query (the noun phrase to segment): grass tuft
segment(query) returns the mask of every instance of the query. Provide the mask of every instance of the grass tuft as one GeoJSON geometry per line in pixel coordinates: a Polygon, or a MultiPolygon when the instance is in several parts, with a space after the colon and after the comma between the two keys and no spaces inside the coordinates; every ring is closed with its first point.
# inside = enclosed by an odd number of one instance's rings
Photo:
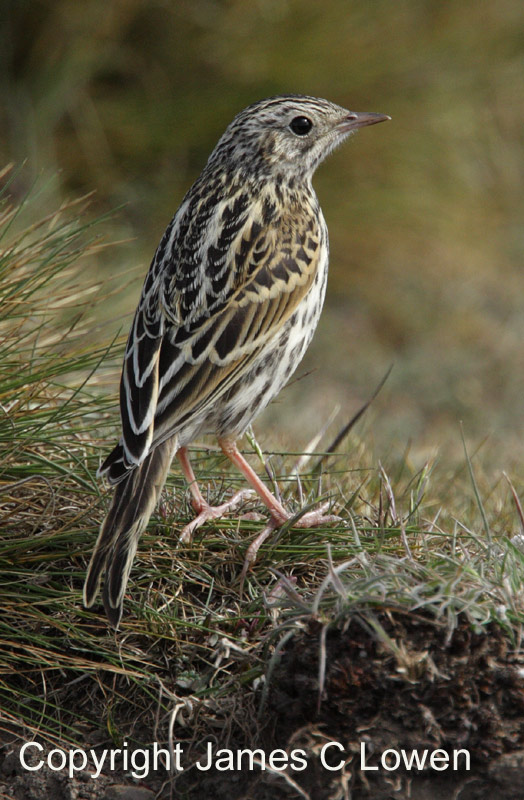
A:
{"type": "MultiPolygon", "coordinates": [[[[88,287],[79,277],[95,261],[102,245],[99,220],[90,219],[87,198],[66,204],[44,218],[24,224],[24,214],[31,216],[31,195],[12,205],[5,190],[0,201],[0,533],[0,724],[9,734],[39,736],[55,744],[152,739],[202,741],[207,735],[233,736],[236,729],[253,738],[258,710],[262,715],[272,675],[293,636],[318,628],[318,697],[321,704],[326,672],[326,638],[329,628],[342,628],[356,617],[395,660],[406,681],[432,669],[431,642],[427,654],[415,653],[385,631],[380,615],[398,612],[429,618],[450,637],[464,618],[477,634],[498,625],[513,649],[520,647],[524,614],[522,508],[512,479],[494,479],[466,449],[466,464],[452,475],[437,461],[413,468],[407,452],[401,462],[379,464],[353,430],[343,452],[326,443],[324,430],[310,453],[273,452],[265,457],[253,436],[247,438],[248,457],[261,460],[293,514],[328,497],[342,521],[318,530],[299,530],[286,525],[263,544],[240,594],[240,581],[246,548],[267,521],[258,501],[249,501],[239,514],[203,528],[191,544],[179,545],[176,533],[192,516],[183,479],[174,472],[139,549],[128,592],[121,631],[115,636],[98,611],[81,607],[81,591],[86,565],[107,500],[94,473],[117,434],[116,392],[106,393],[99,379],[100,370],[114,370],[122,355],[122,340],[98,347],[89,337],[94,305],[105,287],[88,287]]],[[[216,450],[198,446],[193,451],[195,469],[212,502],[221,503],[242,482],[216,450]]],[[[338,448],[348,431],[333,439],[338,448]]]]}

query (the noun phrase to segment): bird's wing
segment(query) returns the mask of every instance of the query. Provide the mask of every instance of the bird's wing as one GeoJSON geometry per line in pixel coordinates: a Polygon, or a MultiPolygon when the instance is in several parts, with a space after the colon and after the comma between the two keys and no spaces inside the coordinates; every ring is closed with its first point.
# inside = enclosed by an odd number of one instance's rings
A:
{"type": "MultiPolygon", "coordinates": [[[[176,236],[168,229],[147,277],[129,336],[122,374],[120,398],[122,429],[123,463],[128,466],[141,463],[152,445],[174,434],[202,414],[238,380],[264,346],[282,327],[293,314],[313,283],[321,252],[322,228],[314,215],[286,217],[264,221],[264,215],[255,216],[242,213],[244,209],[238,200],[231,223],[225,226],[222,212],[220,232],[204,252],[191,245],[191,229],[182,230],[180,222],[176,236]],[[169,235],[171,239],[170,263],[161,260],[169,235]]],[[[101,472],[107,471],[110,463],[102,465],[101,472]]]]}
{"type": "MultiPolygon", "coordinates": [[[[120,407],[122,426],[123,464],[128,467],[141,463],[149,451],[154,431],[154,421],[158,398],[159,382],[159,360],[162,341],[166,326],[164,315],[159,311],[157,283],[150,280],[148,274],[140,301],[135,314],[128,339],[120,384],[120,407]]],[[[100,471],[107,469],[105,463],[100,471]]]]}
{"type": "Polygon", "coordinates": [[[281,217],[277,225],[264,226],[256,222],[248,223],[225,262],[225,274],[235,279],[228,294],[209,299],[199,315],[195,314],[187,327],[168,328],[162,342],[159,363],[159,388],[155,422],[154,440],[158,440],[190,423],[197,415],[201,415],[239,380],[255,358],[291,317],[311,287],[317,271],[321,250],[321,229],[314,220],[281,217]]]}

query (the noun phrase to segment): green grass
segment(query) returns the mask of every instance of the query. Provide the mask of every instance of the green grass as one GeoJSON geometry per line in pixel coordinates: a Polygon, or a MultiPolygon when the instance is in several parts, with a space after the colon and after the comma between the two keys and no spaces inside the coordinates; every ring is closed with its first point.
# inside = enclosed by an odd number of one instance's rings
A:
{"type": "MultiPolygon", "coordinates": [[[[116,382],[109,392],[101,375],[114,375],[122,355],[123,339],[100,346],[90,333],[97,299],[107,293],[105,286],[91,287],[79,278],[96,265],[105,225],[91,219],[85,201],[73,202],[35,222],[31,195],[13,206],[5,191],[0,209],[0,590],[0,726],[22,737],[31,733],[58,744],[83,742],[96,731],[118,742],[127,737],[146,742],[162,738],[177,724],[177,737],[202,738],[214,730],[243,725],[241,708],[262,708],[269,679],[286,642],[313,623],[325,632],[359,614],[407,674],[414,666],[402,644],[389,639],[378,619],[382,610],[427,614],[451,633],[464,616],[477,632],[494,623],[502,627],[511,648],[519,647],[524,619],[524,554],[520,544],[524,526],[517,494],[509,478],[492,474],[467,447],[459,469],[436,462],[414,469],[407,449],[403,457],[382,465],[353,429],[337,454],[330,452],[326,433],[311,455],[276,450],[263,458],[292,512],[328,496],[342,522],[310,531],[284,527],[265,542],[241,592],[239,583],[246,549],[267,518],[256,500],[241,511],[261,511],[262,518],[243,519],[241,513],[199,530],[191,545],[178,546],[177,533],[192,516],[184,480],[174,471],[140,546],[127,593],[123,623],[118,635],[109,630],[98,608],[86,610],[81,605],[82,578],[108,498],[95,477],[97,466],[117,435],[116,382]],[[193,723],[190,731],[179,724],[184,713],[193,723]]],[[[213,502],[219,502],[243,484],[217,451],[197,445],[193,454],[197,474],[213,502]]],[[[243,442],[248,456],[262,473],[263,435],[243,442]]],[[[318,638],[320,691],[325,673],[325,633],[318,638]]]]}

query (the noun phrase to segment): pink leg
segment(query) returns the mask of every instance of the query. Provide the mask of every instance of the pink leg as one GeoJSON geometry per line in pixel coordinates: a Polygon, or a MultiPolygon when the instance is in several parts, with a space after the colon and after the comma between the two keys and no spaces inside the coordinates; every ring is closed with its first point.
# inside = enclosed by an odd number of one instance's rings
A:
{"type": "Polygon", "coordinates": [[[189,487],[192,497],[192,503],[197,515],[189,524],[185,526],[180,535],[180,541],[184,543],[190,541],[194,531],[210,520],[220,518],[235,508],[251,495],[251,490],[242,490],[238,492],[227,502],[218,506],[210,506],[204,498],[197,483],[187,451],[187,448],[183,447],[178,450],[176,454],[189,487]]]}
{"type": "Polygon", "coordinates": [[[190,461],[186,447],[180,447],[176,454],[181,466],[185,478],[188,484],[192,497],[192,501],[193,507],[198,514],[205,508],[206,504],[199,487],[190,461]]]}
{"type": "Polygon", "coordinates": [[[277,499],[268,489],[240,452],[234,440],[224,438],[218,440],[219,445],[224,453],[232,462],[239,469],[270,511],[273,519],[277,524],[277,526],[283,524],[289,517],[289,515],[281,504],[277,499]]]}
{"type": "MultiPolygon", "coordinates": [[[[277,528],[289,520],[291,516],[282,505],[267,488],[239,451],[234,440],[225,438],[217,440],[224,453],[239,469],[270,511],[271,515],[271,521],[248,547],[241,576],[241,587],[251,564],[255,561],[258,550],[262,544],[271,534],[277,528]]],[[[323,513],[329,507],[329,502],[323,504],[316,510],[304,514],[292,524],[296,527],[309,528],[341,520],[339,516],[323,513]]]]}

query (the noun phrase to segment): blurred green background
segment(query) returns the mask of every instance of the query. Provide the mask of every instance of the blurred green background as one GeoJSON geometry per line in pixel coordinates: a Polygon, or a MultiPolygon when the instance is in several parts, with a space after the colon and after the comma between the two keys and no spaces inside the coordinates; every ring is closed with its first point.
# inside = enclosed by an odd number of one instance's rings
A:
{"type": "Polygon", "coordinates": [[[162,232],[229,120],[245,105],[272,93],[295,92],[323,96],[352,110],[385,112],[393,121],[361,132],[329,159],[317,173],[315,184],[331,234],[331,273],[326,308],[314,342],[298,374],[315,372],[286,389],[255,426],[265,448],[282,443],[294,450],[303,448],[335,406],[341,407],[332,431],[341,426],[370,395],[392,362],[394,369],[359,431],[381,454],[411,444],[413,455],[425,458],[438,448],[451,456],[460,449],[459,420],[472,447],[480,445],[497,467],[521,457],[524,428],[524,194],[524,5],[521,0],[322,0],[148,0],[3,0],[0,9],[0,162],[27,162],[15,187],[20,194],[40,175],[53,176],[39,198],[43,210],[55,207],[63,199],[94,190],[93,214],[125,204],[106,226],[106,239],[127,239],[107,252],[103,266],[95,265],[87,281],[128,269],[130,280],[117,298],[98,312],[111,319],[104,331],[107,339],[128,320],[135,306],[143,277],[162,232]]]}

